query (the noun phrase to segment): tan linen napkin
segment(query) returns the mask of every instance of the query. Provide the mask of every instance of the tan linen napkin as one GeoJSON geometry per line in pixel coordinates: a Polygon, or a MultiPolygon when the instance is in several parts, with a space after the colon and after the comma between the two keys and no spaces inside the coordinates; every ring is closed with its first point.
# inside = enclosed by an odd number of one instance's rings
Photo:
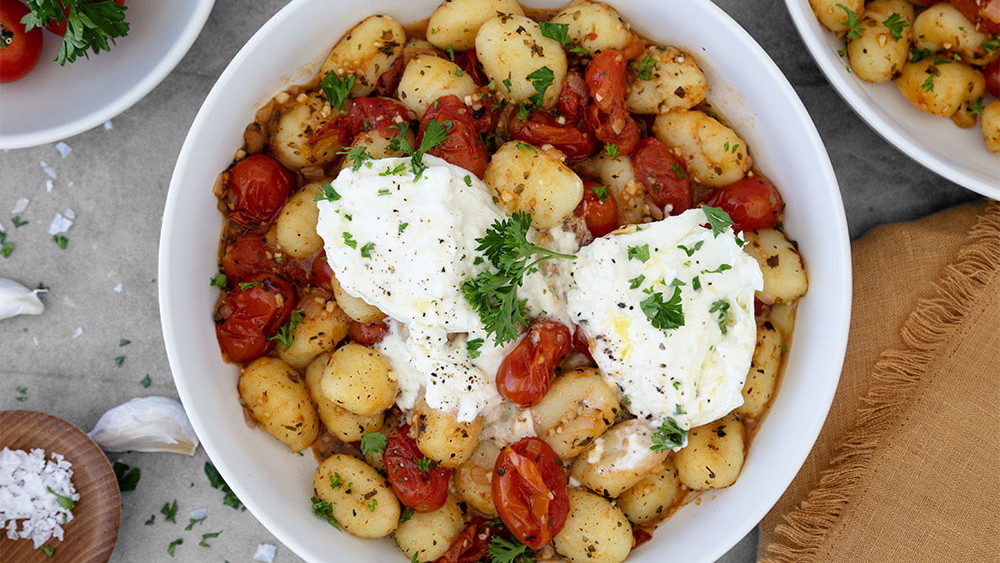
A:
{"type": "Polygon", "coordinates": [[[810,561],[833,562],[973,562],[1000,561],[1000,202],[956,208],[913,223],[881,226],[853,245],[854,281],[851,329],[843,373],[830,415],[810,456],[787,491],[761,524],[760,561],[766,563],[810,561]]]}

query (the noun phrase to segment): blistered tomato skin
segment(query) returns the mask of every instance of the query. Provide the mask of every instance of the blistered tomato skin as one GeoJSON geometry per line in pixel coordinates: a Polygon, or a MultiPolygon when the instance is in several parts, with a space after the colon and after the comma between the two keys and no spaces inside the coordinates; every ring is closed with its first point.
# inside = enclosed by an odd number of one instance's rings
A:
{"type": "Polygon", "coordinates": [[[534,405],[548,392],[556,368],[562,360],[570,351],[572,343],[571,333],[565,325],[554,321],[541,320],[533,323],[530,329],[501,363],[496,376],[496,382],[499,393],[504,397],[524,408],[534,405]]]}
{"type": "Polygon", "coordinates": [[[626,71],[628,59],[626,53],[620,50],[608,49],[599,54],[587,65],[585,77],[592,101],[587,109],[587,121],[596,138],[605,143],[617,146],[620,155],[629,155],[636,149],[640,135],[638,125],[628,112],[625,101],[627,90],[627,80],[626,71]]]}
{"type": "Polygon", "coordinates": [[[348,333],[352,342],[366,346],[371,346],[382,341],[385,336],[388,332],[388,325],[383,321],[378,321],[371,323],[362,323],[352,320],[349,325],[348,333]]]}
{"type": "Polygon", "coordinates": [[[597,145],[593,137],[568,122],[560,123],[556,117],[544,112],[534,112],[525,119],[515,119],[511,129],[511,138],[537,146],[549,144],[564,153],[569,160],[575,160],[585,158],[594,153],[597,145]]]}
{"type": "Polygon", "coordinates": [[[39,61],[42,49],[42,31],[36,27],[27,32],[20,20],[30,12],[27,7],[17,0],[0,0],[0,34],[2,34],[0,53],[0,83],[6,83],[18,80],[30,73],[39,61]]]}
{"type": "Polygon", "coordinates": [[[548,444],[535,437],[528,437],[502,449],[495,463],[491,487],[491,495],[500,517],[513,535],[522,543],[533,549],[538,549],[548,543],[564,526],[569,507],[566,477],[561,467],[561,462],[548,444]]]}
{"type": "Polygon", "coordinates": [[[607,186],[603,186],[593,181],[584,181],[584,188],[583,197],[574,214],[583,218],[590,233],[596,238],[606,235],[618,227],[618,209],[617,200],[614,194],[607,186]]]}
{"type": "Polygon", "coordinates": [[[569,123],[578,124],[585,118],[587,104],[589,97],[589,93],[586,82],[582,76],[576,72],[569,72],[567,76],[564,84],[557,99],[556,108],[559,113],[567,119],[569,123]]]}
{"type": "Polygon", "coordinates": [[[633,161],[636,177],[644,186],[647,193],[656,205],[662,209],[669,207],[669,215],[678,215],[692,207],[693,197],[693,188],[682,162],[667,145],[655,138],[645,138],[640,141],[633,156],[633,161]]]}
{"type": "Polygon", "coordinates": [[[1000,98],[1000,59],[997,59],[983,67],[983,72],[987,91],[994,96],[1000,98]]]}
{"type": "Polygon", "coordinates": [[[439,144],[430,149],[428,153],[471,172],[482,180],[486,170],[488,158],[488,149],[477,133],[472,111],[456,95],[447,95],[430,104],[420,124],[418,146],[422,141],[428,125],[432,120],[445,124],[451,121],[451,126],[445,139],[439,144]]]}
{"type": "Polygon", "coordinates": [[[452,543],[448,549],[435,563],[474,563],[486,560],[492,538],[498,529],[491,525],[489,520],[479,517],[475,517],[452,543]]]}
{"type": "Polygon", "coordinates": [[[745,178],[719,189],[706,201],[707,205],[721,208],[729,214],[733,221],[733,228],[736,232],[758,230],[772,228],[776,226],[784,205],[779,192],[768,180],[757,176],[745,178]]]}
{"type": "Polygon", "coordinates": [[[228,294],[221,309],[224,318],[216,325],[217,338],[224,354],[229,361],[242,363],[251,361],[264,355],[274,347],[275,341],[268,340],[289,320],[296,301],[296,293],[292,284],[271,275],[263,274],[235,286],[228,294]]]}
{"type": "Polygon", "coordinates": [[[258,153],[238,162],[229,170],[228,187],[233,199],[232,206],[228,216],[231,221],[252,231],[266,230],[289,196],[296,185],[295,175],[276,160],[268,155],[258,153]]]}
{"type": "Polygon", "coordinates": [[[418,512],[431,512],[443,506],[447,499],[449,481],[453,470],[441,467],[434,467],[428,471],[421,471],[416,462],[424,458],[414,439],[409,436],[410,425],[403,425],[394,430],[388,437],[387,443],[382,459],[390,485],[402,504],[418,512]]]}

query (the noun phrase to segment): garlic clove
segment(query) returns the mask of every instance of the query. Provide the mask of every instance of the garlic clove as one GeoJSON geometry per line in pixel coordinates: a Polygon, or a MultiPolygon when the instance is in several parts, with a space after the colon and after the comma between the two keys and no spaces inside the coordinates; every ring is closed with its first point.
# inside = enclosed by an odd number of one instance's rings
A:
{"type": "Polygon", "coordinates": [[[38,295],[46,290],[41,289],[31,290],[12,280],[0,278],[0,320],[24,314],[39,315],[44,311],[44,305],[38,295]]]}
{"type": "Polygon", "coordinates": [[[148,452],[166,452],[193,455],[199,443],[198,438],[181,404],[175,400],[159,396],[149,396],[130,400],[107,411],[99,420],[89,435],[103,450],[111,452],[131,451],[148,452]]]}

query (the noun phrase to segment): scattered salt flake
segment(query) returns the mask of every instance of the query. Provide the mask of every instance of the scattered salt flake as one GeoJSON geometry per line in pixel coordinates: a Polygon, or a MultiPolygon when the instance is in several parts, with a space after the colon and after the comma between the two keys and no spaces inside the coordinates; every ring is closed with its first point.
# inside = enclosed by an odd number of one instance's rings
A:
{"type": "Polygon", "coordinates": [[[54,168],[50,166],[44,161],[40,161],[40,165],[43,171],[53,180],[57,178],[58,176],[54,168]]]}
{"type": "Polygon", "coordinates": [[[38,346],[39,345],[39,341],[37,337],[32,337],[32,342],[33,340],[34,345],[38,346]]]}
{"type": "Polygon", "coordinates": [[[74,339],[77,338],[83,334],[83,330],[82,327],[77,327],[74,332],[73,337],[74,339]]]}
{"type": "Polygon", "coordinates": [[[0,224],[0,233],[1,233],[5,232],[5,228],[2,223],[1,221],[0,224]]]}
{"type": "Polygon", "coordinates": [[[51,178],[46,180],[45,184],[46,190],[47,192],[51,192],[53,190],[54,184],[53,180],[51,178]]]}
{"type": "Polygon", "coordinates": [[[67,232],[73,223],[70,219],[57,212],[49,227],[48,232],[49,235],[55,235],[67,232]]]}
{"type": "Polygon", "coordinates": [[[77,308],[77,306],[75,302],[67,296],[64,296],[62,302],[67,306],[73,308],[77,308]]]}
{"type": "Polygon", "coordinates": [[[109,130],[113,129],[113,125],[111,121],[109,120],[104,122],[103,126],[105,130],[109,130]]]}
{"type": "Polygon", "coordinates": [[[277,547],[273,544],[268,544],[259,544],[253,559],[263,563],[273,563],[277,547]]]}
{"type": "Polygon", "coordinates": [[[61,157],[65,158],[72,150],[70,146],[64,142],[60,141],[55,145],[55,149],[60,153],[61,157]]]}
{"type": "Polygon", "coordinates": [[[71,208],[67,208],[64,212],[64,214],[67,218],[71,219],[75,219],[75,213],[71,208]]]}
{"type": "Polygon", "coordinates": [[[19,198],[15,204],[11,211],[12,214],[18,214],[24,212],[27,208],[30,202],[29,198],[19,198]]]}
{"type": "Polygon", "coordinates": [[[190,512],[190,519],[202,519],[207,517],[207,510],[204,508],[200,508],[190,512]]]}
{"type": "Polygon", "coordinates": [[[120,283],[118,283],[118,284],[114,286],[113,291],[119,293],[121,293],[123,288],[122,284],[120,283]]]}

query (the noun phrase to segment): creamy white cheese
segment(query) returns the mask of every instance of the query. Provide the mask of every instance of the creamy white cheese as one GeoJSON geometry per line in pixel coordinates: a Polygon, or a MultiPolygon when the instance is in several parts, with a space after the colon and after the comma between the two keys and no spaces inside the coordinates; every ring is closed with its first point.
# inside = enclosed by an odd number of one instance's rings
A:
{"type": "Polygon", "coordinates": [[[606,378],[620,390],[630,411],[656,428],[669,416],[684,430],[717,420],[742,403],[741,392],[755,346],[754,292],[762,287],[762,276],[756,261],[742,251],[731,228],[715,237],[702,210],[694,209],[677,216],[599,238],[576,254],[566,294],[569,314],[588,339],[594,359],[606,378]],[[684,325],[665,329],[655,327],[643,308],[658,302],[668,303],[677,291],[684,325]]]}

